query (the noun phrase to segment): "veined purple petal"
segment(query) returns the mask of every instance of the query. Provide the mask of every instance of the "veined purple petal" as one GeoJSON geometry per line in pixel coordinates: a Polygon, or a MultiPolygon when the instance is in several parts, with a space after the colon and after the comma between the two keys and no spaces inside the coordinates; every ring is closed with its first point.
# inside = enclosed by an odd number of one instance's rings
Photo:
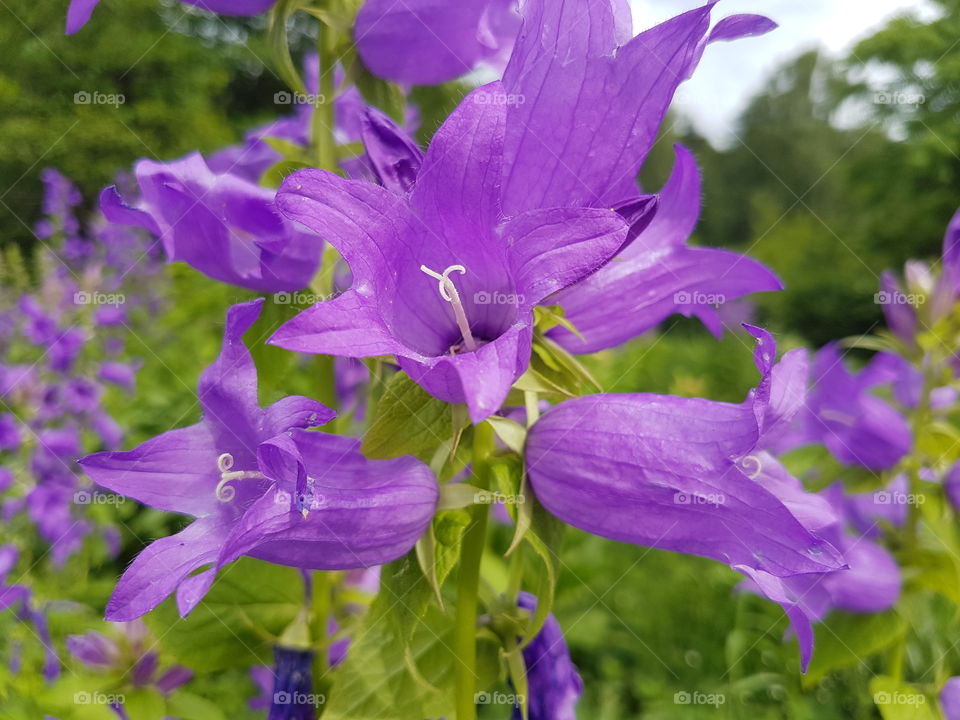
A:
{"type": "Polygon", "coordinates": [[[636,544],[702,555],[733,565],[747,565],[777,576],[832,570],[842,566],[837,551],[804,528],[776,496],[746,476],[731,460],[750,452],[758,439],[758,430],[752,407],[693,399],[651,395],[622,395],[618,396],[588,396],[564,402],[547,413],[531,429],[526,448],[528,473],[537,498],[557,517],[588,532],[636,544]]]}
{"type": "Polygon", "coordinates": [[[455,4],[430,0],[406,0],[402,3],[389,0],[366,0],[357,17],[355,31],[355,41],[364,64],[380,77],[400,83],[426,85],[440,83],[468,73],[480,62],[503,52],[512,42],[519,24],[512,2],[501,0],[463,0],[455,4]]]}
{"type": "Polygon", "coordinates": [[[779,280],[759,262],[733,252],[706,248],[688,248],[685,244],[696,224],[700,209],[700,177],[693,157],[688,150],[677,144],[674,170],[660,194],[656,213],[645,229],[607,265],[559,295],[557,301],[564,307],[565,315],[577,328],[583,339],[563,328],[554,329],[550,336],[572,352],[589,353],[618,345],[652,328],[674,313],[698,316],[718,337],[725,330],[715,307],[749,293],[782,289],[779,280]]]}
{"type": "Polygon", "coordinates": [[[740,14],[726,17],[715,25],[710,34],[708,42],[733,40],[751,36],[761,36],[777,28],[777,24],[765,16],[750,14],[740,14]]]}
{"type": "Polygon", "coordinates": [[[379,183],[388,189],[398,193],[406,193],[412,189],[423,160],[423,152],[412,138],[390,118],[375,108],[369,107],[361,113],[360,134],[370,163],[379,183]]]}
{"type": "Polygon", "coordinates": [[[107,605],[106,619],[112,621],[132,620],[145,614],[157,606],[176,589],[177,585],[195,570],[215,561],[228,532],[228,526],[213,518],[203,518],[195,521],[179,533],[156,540],[137,556],[121,577],[107,605]]]}

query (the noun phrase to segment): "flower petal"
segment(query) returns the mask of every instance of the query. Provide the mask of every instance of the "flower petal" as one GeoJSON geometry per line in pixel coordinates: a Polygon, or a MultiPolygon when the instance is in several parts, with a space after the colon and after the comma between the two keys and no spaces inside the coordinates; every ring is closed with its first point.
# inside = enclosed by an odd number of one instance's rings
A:
{"type": "Polygon", "coordinates": [[[195,521],[179,533],[156,540],[144,549],[134,560],[121,577],[107,605],[106,619],[112,621],[127,621],[140,617],[153,609],[174,591],[178,585],[195,570],[216,560],[217,554],[225,539],[227,526],[211,518],[205,518],[195,521]]]}

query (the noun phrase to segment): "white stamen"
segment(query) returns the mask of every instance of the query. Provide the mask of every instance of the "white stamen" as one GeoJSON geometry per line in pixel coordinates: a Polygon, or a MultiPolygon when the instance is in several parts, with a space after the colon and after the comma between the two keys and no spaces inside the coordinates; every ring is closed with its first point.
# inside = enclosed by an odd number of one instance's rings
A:
{"type": "Polygon", "coordinates": [[[221,475],[221,479],[216,487],[215,494],[217,499],[222,502],[230,502],[236,496],[236,491],[234,487],[227,484],[234,480],[255,479],[261,480],[266,478],[263,474],[257,471],[230,471],[233,466],[234,460],[233,456],[227,452],[218,457],[217,465],[221,475]]]}
{"type": "Polygon", "coordinates": [[[450,265],[441,275],[421,264],[419,270],[439,281],[439,291],[442,298],[451,304],[457,324],[461,332],[465,345],[469,351],[476,351],[476,343],[473,336],[458,292],[449,275],[453,271],[465,274],[467,269],[461,265],[450,265]]]}

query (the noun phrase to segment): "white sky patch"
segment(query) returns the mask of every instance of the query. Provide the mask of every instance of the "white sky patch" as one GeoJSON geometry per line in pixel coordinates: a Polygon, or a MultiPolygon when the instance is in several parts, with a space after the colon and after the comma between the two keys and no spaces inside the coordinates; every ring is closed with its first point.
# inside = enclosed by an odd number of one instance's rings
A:
{"type": "MultiPolygon", "coordinates": [[[[762,90],[767,79],[777,67],[806,50],[819,45],[836,55],[848,50],[859,40],[883,26],[890,17],[911,9],[925,19],[935,17],[934,9],[924,0],[722,0],[713,11],[714,21],[728,15],[742,13],[764,14],[778,23],[780,27],[764,37],[743,39],[730,43],[715,43],[708,48],[693,78],[680,87],[673,107],[691,120],[695,129],[715,145],[726,146],[732,141],[732,124],[754,94],[762,90]]],[[[634,31],[638,32],[701,4],[695,0],[630,0],[633,9],[634,31]]]]}

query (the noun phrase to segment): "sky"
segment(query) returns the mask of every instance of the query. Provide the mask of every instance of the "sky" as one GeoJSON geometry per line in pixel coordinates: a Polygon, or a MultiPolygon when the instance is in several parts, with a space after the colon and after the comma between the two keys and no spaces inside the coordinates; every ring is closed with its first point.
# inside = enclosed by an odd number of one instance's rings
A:
{"type": "MultiPolygon", "coordinates": [[[[758,13],[766,15],[778,23],[780,27],[765,37],[745,39],[730,43],[715,43],[709,47],[693,78],[682,86],[676,97],[674,108],[690,118],[695,128],[717,146],[726,146],[731,140],[731,124],[753,94],[762,89],[768,77],[783,62],[818,44],[835,54],[841,54],[853,46],[857,40],[882,27],[891,16],[912,8],[923,16],[929,16],[933,10],[922,0],[723,0],[714,11],[715,18],[738,13],[758,13]]],[[[695,0],[631,0],[635,33],[701,4],[695,0]]]]}

